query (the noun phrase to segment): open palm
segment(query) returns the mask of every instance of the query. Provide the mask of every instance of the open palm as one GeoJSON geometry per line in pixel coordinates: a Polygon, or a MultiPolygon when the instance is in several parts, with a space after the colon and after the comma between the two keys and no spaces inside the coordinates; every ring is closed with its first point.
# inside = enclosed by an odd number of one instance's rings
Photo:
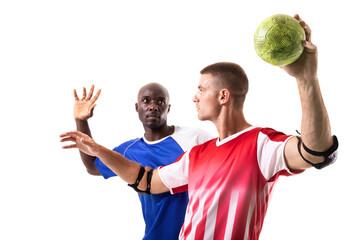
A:
{"type": "Polygon", "coordinates": [[[72,142],[72,144],[66,145],[61,148],[66,149],[68,149],[77,148],[84,153],[90,156],[96,156],[99,150],[100,145],[97,144],[92,138],[85,134],[81,132],[77,131],[69,131],[71,132],[64,133],[60,135],[61,140],[59,141],[64,142],[72,142]]]}
{"type": "Polygon", "coordinates": [[[92,97],[94,89],[94,85],[92,85],[90,89],[90,91],[88,95],[86,93],[86,89],[87,88],[83,87],[83,95],[81,99],[77,96],[77,92],[74,88],[74,94],[75,102],[73,112],[75,120],[76,119],[82,120],[86,120],[93,116],[93,111],[96,105],[95,103],[99,96],[102,90],[98,90],[94,97],[92,97]]]}

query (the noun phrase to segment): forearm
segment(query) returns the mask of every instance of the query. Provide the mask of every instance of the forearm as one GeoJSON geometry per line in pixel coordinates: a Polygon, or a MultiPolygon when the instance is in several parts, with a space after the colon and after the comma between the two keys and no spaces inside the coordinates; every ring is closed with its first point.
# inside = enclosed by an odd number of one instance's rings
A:
{"type": "Polygon", "coordinates": [[[77,130],[88,135],[88,136],[92,137],[91,134],[91,133],[88,122],[89,121],[85,120],[75,119],[77,130]]]}
{"type": "Polygon", "coordinates": [[[295,17],[303,27],[306,34],[306,40],[303,41],[304,51],[299,59],[294,63],[284,66],[283,69],[290,75],[296,78],[300,95],[302,111],[301,130],[301,139],[293,138],[289,140],[285,147],[285,159],[288,167],[292,170],[301,170],[313,166],[320,169],[332,163],[336,160],[336,155],[330,156],[335,152],[328,152],[337,148],[336,138],[331,137],[331,129],[328,115],[321,93],[317,73],[318,62],[317,51],[317,47],[311,41],[311,30],[307,24],[296,14],[295,17]]]}
{"type": "MultiPolygon", "coordinates": [[[[129,184],[133,184],[135,183],[142,165],[141,165],[126,158],[120,154],[116,152],[99,145],[98,144],[97,157],[106,165],[123,180],[129,184]]],[[[151,193],[156,194],[163,193],[169,191],[163,183],[160,178],[157,169],[154,169],[151,180],[151,193]]],[[[145,168],[145,173],[142,178],[138,185],[138,189],[144,191],[147,189],[147,176],[152,168],[144,166],[145,168]]]]}
{"type": "MultiPolygon", "coordinates": [[[[100,173],[97,169],[95,165],[95,161],[96,157],[92,156],[86,154],[81,151],[79,151],[81,159],[83,163],[86,168],[87,172],[92,175],[100,175],[100,173]]],[[[87,120],[83,120],[75,119],[76,123],[77,130],[83,133],[84,133],[90,137],[92,137],[88,122],[87,120]]]]}
{"type": "Polygon", "coordinates": [[[318,151],[325,151],[332,145],[331,128],[327,112],[321,93],[318,78],[313,78],[315,79],[305,81],[300,79],[297,79],[298,86],[301,100],[302,113],[301,130],[301,136],[302,140],[306,146],[313,150],[318,151]]]}
{"type": "MultiPolygon", "coordinates": [[[[141,165],[126,158],[120,154],[116,152],[99,145],[98,148],[99,148],[96,155],[100,160],[116,174],[127,183],[132,184],[135,182],[139,172],[141,165]]],[[[148,172],[151,168],[145,168],[148,172]]],[[[146,176],[142,178],[146,180],[146,176]]],[[[143,185],[141,184],[140,183],[139,187],[143,185]]],[[[143,186],[146,188],[146,185],[143,186]]]]}

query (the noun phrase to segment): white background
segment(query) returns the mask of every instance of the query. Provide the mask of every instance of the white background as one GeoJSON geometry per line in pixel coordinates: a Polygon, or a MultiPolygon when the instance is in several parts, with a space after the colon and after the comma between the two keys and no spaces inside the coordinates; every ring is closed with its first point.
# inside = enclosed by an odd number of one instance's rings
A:
{"type": "Polygon", "coordinates": [[[256,54],[253,47],[253,34],[257,26],[264,18],[278,13],[299,14],[313,29],[313,41],[319,48],[319,79],[334,133],[341,140],[338,162],[322,171],[311,169],[298,176],[280,178],[271,201],[260,239],[360,239],[358,217],[360,213],[358,180],[359,146],[356,141],[359,121],[359,32],[358,7],[350,0],[324,2],[311,0],[295,1],[284,0],[260,1],[112,1],[76,0],[48,1],[23,1],[13,0],[0,2],[0,79],[1,83],[0,104],[1,109],[0,140],[0,239],[142,239],[144,228],[139,202],[136,195],[118,177],[106,181],[87,174],[76,150],[62,150],[58,135],[66,131],[76,129],[72,114],[74,88],[81,92],[82,87],[93,84],[102,90],[94,116],[90,121],[93,136],[99,143],[112,148],[127,140],[142,136],[143,130],[134,108],[138,89],[144,84],[155,81],[167,87],[171,96],[172,109],[168,117],[169,124],[204,128],[216,136],[216,130],[210,123],[197,121],[195,106],[191,100],[197,88],[200,70],[209,64],[221,61],[231,61],[240,64],[247,72],[250,82],[250,88],[245,107],[246,118],[251,124],[271,127],[289,134],[295,134],[296,129],[300,130],[301,108],[295,81],[279,68],[263,62],[256,54]]]}

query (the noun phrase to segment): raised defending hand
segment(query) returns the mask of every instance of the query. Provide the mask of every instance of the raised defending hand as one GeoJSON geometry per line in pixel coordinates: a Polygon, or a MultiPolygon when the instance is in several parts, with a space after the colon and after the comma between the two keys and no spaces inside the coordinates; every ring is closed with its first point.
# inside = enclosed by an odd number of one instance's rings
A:
{"type": "Polygon", "coordinates": [[[317,47],[311,41],[311,30],[307,24],[300,18],[297,13],[294,17],[298,20],[304,29],[306,37],[306,40],[303,40],[304,51],[298,60],[291,64],[281,67],[290,75],[300,80],[309,81],[317,79],[317,67],[318,63],[317,56],[317,47]]]}
{"type": "Polygon", "coordinates": [[[65,149],[69,149],[76,148],[88,155],[92,156],[96,156],[101,146],[95,142],[92,138],[85,134],[78,131],[71,131],[61,134],[60,137],[61,138],[60,142],[67,142],[69,141],[74,143],[72,144],[66,145],[61,148],[65,149]]]}
{"type": "Polygon", "coordinates": [[[74,117],[77,120],[86,120],[93,116],[93,111],[96,105],[95,102],[98,98],[101,92],[100,88],[95,95],[96,96],[92,97],[94,89],[94,85],[92,85],[90,89],[90,91],[88,95],[86,93],[86,89],[87,88],[83,87],[83,95],[81,99],[78,98],[76,90],[74,88],[74,93],[75,103],[73,111],[74,117]]]}

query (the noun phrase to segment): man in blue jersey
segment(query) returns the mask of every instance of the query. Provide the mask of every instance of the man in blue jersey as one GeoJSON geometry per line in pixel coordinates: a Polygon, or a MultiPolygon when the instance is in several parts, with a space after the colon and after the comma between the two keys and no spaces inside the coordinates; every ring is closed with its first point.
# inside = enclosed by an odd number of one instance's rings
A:
{"type": "MultiPolygon", "coordinates": [[[[172,163],[185,151],[196,145],[200,144],[210,139],[210,135],[201,130],[167,125],[167,115],[170,110],[169,97],[168,91],[161,85],[157,83],[151,83],[144,86],[139,90],[137,103],[135,105],[136,110],[143,125],[145,133],[143,137],[130,140],[120,145],[113,150],[140,164],[154,168],[172,163]]],[[[162,194],[150,195],[139,195],[146,227],[143,239],[151,240],[172,239],[177,239],[183,222],[188,201],[188,196],[187,192],[174,195],[167,192],[162,194]]],[[[92,117],[96,101],[101,93],[99,89],[93,98],[94,86],[93,84],[88,95],[83,87],[83,95],[81,99],[77,96],[76,90],[74,90],[75,105],[74,106],[74,117],[76,121],[77,130],[91,136],[89,125],[87,120],[92,117]]],[[[106,179],[117,175],[99,160],[101,159],[86,154],[80,151],[81,158],[89,174],[94,175],[102,176],[106,179]]]]}

